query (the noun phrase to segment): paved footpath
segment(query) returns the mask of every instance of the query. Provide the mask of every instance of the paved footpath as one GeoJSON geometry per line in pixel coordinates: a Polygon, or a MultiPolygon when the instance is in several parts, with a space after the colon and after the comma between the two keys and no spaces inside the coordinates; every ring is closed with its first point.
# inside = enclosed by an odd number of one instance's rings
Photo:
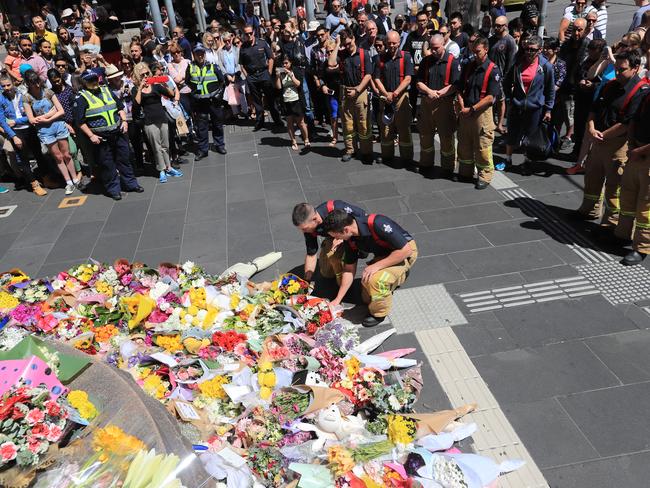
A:
{"type": "MultiPolygon", "coordinates": [[[[514,170],[497,176],[489,190],[477,191],[470,185],[425,177],[402,168],[339,162],[337,152],[318,141],[310,154],[300,155],[289,150],[285,131],[252,133],[248,127],[227,128],[228,156],[212,154],[209,159],[184,165],[185,176],[160,185],[153,177],[140,178],[146,191],[115,202],[100,195],[75,195],[64,201],[63,190],[55,190],[42,200],[25,191],[0,195],[0,270],[18,266],[34,276],[48,276],[88,258],[110,261],[120,257],[152,263],[193,259],[215,274],[231,264],[275,250],[284,252],[282,260],[253,279],[262,280],[301,266],[305,243],[290,221],[290,210],[296,202],[341,198],[394,218],[415,236],[421,254],[405,286],[397,292],[391,323],[398,331],[383,347],[415,347],[422,363],[425,387],[417,408],[424,412],[477,401],[479,408],[470,418],[480,424],[471,448],[496,458],[519,457],[529,461],[525,468],[504,478],[503,487],[647,487],[650,476],[650,420],[646,411],[650,398],[650,260],[629,269],[617,263],[625,251],[595,247],[591,224],[578,227],[567,218],[567,210],[579,206],[583,176],[567,177],[560,170],[568,164],[555,161],[539,166],[536,176],[523,177],[514,170]]],[[[358,306],[349,312],[351,318],[364,314],[358,306]]],[[[377,330],[361,330],[365,338],[377,330]]],[[[328,283],[318,283],[324,293],[328,283]]]]}

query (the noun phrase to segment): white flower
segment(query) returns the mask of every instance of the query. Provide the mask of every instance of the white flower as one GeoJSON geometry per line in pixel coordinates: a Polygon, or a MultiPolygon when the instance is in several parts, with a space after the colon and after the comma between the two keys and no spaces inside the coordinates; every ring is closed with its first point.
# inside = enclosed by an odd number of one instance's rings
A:
{"type": "Polygon", "coordinates": [[[163,311],[163,312],[168,310],[170,306],[171,305],[167,302],[162,302],[159,306],[160,310],[163,311]]]}
{"type": "Polygon", "coordinates": [[[392,409],[397,411],[401,409],[402,407],[400,403],[394,395],[392,395],[388,398],[388,402],[392,409]]]}
{"type": "Polygon", "coordinates": [[[205,278],[201,277],[191,282],[190,286],[194,288],[200,288],[205,286],[205,278]]]}
{"type": "Polygon", "coordinates": [[[65,281],[56,279],[51,282],[51,285],[54,290],[62,289],[65,285],[65,281]]]}
{"type": "Polygon", "coordinates": [[[187,261],[182,265],[182,269],[185,273],[190,274],[191,274],[195,266],[195,263],[191,261],[187,261]]]}
{"type": "Polygon", "coordinates": [[[167,293],[170,287],[169,285],[163,282],[157,282],[152,288],[149,293],[150,297],[156,301],[161,297],[167,293]]]}

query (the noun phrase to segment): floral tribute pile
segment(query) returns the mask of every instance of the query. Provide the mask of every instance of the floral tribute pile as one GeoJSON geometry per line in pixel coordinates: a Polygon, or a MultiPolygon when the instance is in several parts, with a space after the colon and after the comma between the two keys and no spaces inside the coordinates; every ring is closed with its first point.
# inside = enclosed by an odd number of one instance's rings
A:
{"type": "MultiPolygon", "coordinates": [[[[306,488],[345,487],[473,487],[495,486],[498,475],[520,466],[515,462],[497,463],[477,455],[460,453],[453,445],[475,432],[476,424],[463,424],[457,419],[474,408],[470,405],[449,411],[417,414],[413,408],[423,384],[418,363],[406,357],[415,350],[404,349],[372,354],[395,330],[385,332],[361,343],[355,326],[340,318],[341,309],[333,308],[327,300],[311,296],[309,284],[294,275],[284,275],[272,283],[255,284],[238,275],[211,276],[189,261],[182,265],[162,264],[156,269],[118,259],[112,266],[95,263],[77,265],[50,280],[32,280],[16,269],[0,276],[0,351],[10,349],[30,333],[46,340],[61,341],[129,373],[147,394],[163,402],[180,423],[183,434],[190,440],[208,472],[228,488],[297,486],[306,488]]],[[[90,416],[93,412],[79,393],[71,399],[80,402],[78,409],[90,416]]],[[[0,454],[14,457],[14,446],[0,445],[0,454]]],[[[15,444],[15,459],[30,446],[15,444]]],[[[46,424],[59,425],[65,418],[47,418],[46,424]]]]}

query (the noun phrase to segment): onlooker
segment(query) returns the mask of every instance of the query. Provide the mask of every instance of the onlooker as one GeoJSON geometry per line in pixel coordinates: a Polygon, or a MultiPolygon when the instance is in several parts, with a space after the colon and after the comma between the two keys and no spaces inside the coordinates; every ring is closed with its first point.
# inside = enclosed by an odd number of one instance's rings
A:
{"type": "Polygon", "coordinates": [[[129,51],[131,59],[134,64],[140,64],[143,60],[143,51],[141,43],[138,41],[132,41],[129,47],[129,51]]]}
{"type": "Polygon", "coordinates": [[[39,54],[47,64],[48,69],[54,68],[54,57],[53,57],[51,44],[45,39],[39,39],[37,46],[37,50],[39,54]]]}
{"type": "Polygon", "coordinates": [[[56,18],[53,13],[52,13],[48,4],[46,4],[41,7],[41,17],[45,20],[47,29],[53,32],[58,28],[58,22],[56,18]]]}
{"type": "Polygon", "coordinates": [[[606,1],[608,0],[592,0],[592,3],[586,9],[587,13],[593,12],[597,12],[597,20],[594,28],[601,32],[603,38],[606,38],[607,27],[608,19],[608,15],[606,1]]]}
{"type": "Polygon", "coordinates": [[[75,68],[78,66],[79,50],[77,43],[73,37],[70,34],[68,30],[65,26],[61,25],[57,30],[58,45],[59,49],[57,55],[65,56],[69,64],[75,68]]]}
{"type": "Polygon", "coordinates": [[[20,41],[21,56],[20,60],[20,64],[26,63],[30,65],[32,69],[36,72],[44,83],[47,79],[47,74],[48,66],[44,59],[33,51],[33,41],[27,36],[21,36],[20,41]]]}
{"type": "Polygon", "coordinates": [[[22,82],[22,77],[19,71],[20,64],[24,61],[21,57],[20,50],[18,43],[12,40],[7,43],[6,47],[7,55],[4,61],[4,65],[7,72],[16,82],[22,82]]]}
{"type": "Polygon", "coordinates": [[[83,32],[81,24],[75,15],[72,9],[67,8],[62,11],[61,16],[62,25],[61,26],[66,28],[73,39],[78,40],[83,36],[83,32]]]}
{"type": "Polygon", "coordinates": [[[218,64],[218,49],[220,46],[216,40],[219,39],[220,41],[220,36],[217,34],[205,33],[202,37],[203,46],[205,47],[206,58],[206,62],[213,64],[218,64]]]}
{"type": "Polygon", "coordinates": [[[341,8],[341,4],[340,0],[334,0],[332,3],[332,10],[326,18],[325,23],[325,27],[329,30],[332,40],[336,38],[339,32],[347,26],[349,22],[349,19],[346,12],[341,8]]]}
{"type": "Polygon", "coordinates": [[[524,4],[519,18],[521,21],[523,30],[528,33],[536,33],[538,28],[539,18],[539,8],[537,0],[527,0],[524,4]]]}
{"type": "MultiPolygon", "coordinates": [[[[380,2],[378,5],[378,13],[374,21],[377,26],[378,30],[378,34],[385,35],[393,29],[391,20],[389,16],[390,8],[388,4],[384,2],[380,2]]],[[[336,38],[333,35],[332,38],[336,38]]]]}
{"type": "Polygon", "coordinates": [[[245,81],[242,77],[241,68],[239,64],[239,48],[232,45],[233,35],[227,32],[222,35],[223,45],[217,52],[217,65],[224,75],[228,84],[226,91],[229,97],[228,102],[235,116],[240,110],[245,116],[248,112],[248,105],[246,99],[246,86],[245,81]]]}
{"type": "Polygon", "coordinates": [[[643,13],[640,25],[634,30],[635,31],[633,32],[638,34],[643,38],[650,27],[650,10],[647,11],[643,13]]]}
{"type": "Polygon", "coordinates": [[[103,56],[107,63],[116,64],[121,60],[120,44],[117,35],[122,32],[122,26],[117,18],[109,15],[105,7],[99,5],[96,9],[97,18],[94,23],[100,42],[102,56],[103,56]]]}
{"type": "Polygon", "coordinates": [[[629,31],[633,31],[640,25],[642,21],[642,17],[645,12],[650,10],[650,0],[635,0],[636,7],[638,7],[633,16],[632,22],[628,30],[629,31]]]}
{"type": "Polygon", "coordinates": [[[53,52],[56,53],[56,51],[58,40],[56,34],[46,29],[46,25],[44,19],[40,16],[36,16],[32,17],[32,23],[34,30],[33,32],[29,33],[29,37],[34,44],[39,38],[43,38],[49,41],[51,44],[53,52]]]}
{"type": "MultiPolygon", "coordinates": [[[[337,144],[338,138],[339,96],[340,92],[340,74],[327,69],[327,62],[320,66],[319,76],[319,87],[322,94],[326,97],[327,107],[329,110],[329,114],[331,138],[329,146],[334,148],[337,144]]],[[[325,52],[328,57],[333,53],[338,51],[338,47],[336,41],[329,39],[324,44],[325,52]]]]}
{"type": "Polygon", "coordinates": [[[186,84],[186,74],[190,61],[184,58],[181,48],[174,44],[170,49],[170,53],[172,57],[172,61],[168,65],[168,72],[178,89],[180,94],[180,102],[187,115],[191,114],[191,99],[190,95],[191,91],[190,87],[186,84]]]}
{"type": "Polygon", "coordinates": [[[97,47],[96,52],[99,53],[101,49],[101,41],[99,37],[96,33],[95,26],[88,20],[82,21],[82,27],[83,35],[79,41],[79,46],[89,45],[93,45],[97,47]]]}
{"type": "Polygon", "coordinates": [[[585,38],[590,40],[597,39],[603,39],[602,33],[595,27],[598,19],[598,15],[596,11],[591,11],[586,14],[585,19],[587,23],[587,27],[585,33],[585,38]]]}
{"type": "Polygon", "coordinates": [[[460,58],[461,50],[457,43],[450,39],[451,34],[450,27],[445,24],[440,27],[439,33],[443,36],[445,42],[444,46],[446,52],[452,55],[456,58],[460,58]]]}
{"type": "Polygon", "coordinates": [[[276,77],[275,84],[277,89],[282,91],[283,100],[287,116],[287,128],[291,143],[291,148],[295,151],[299,150],[295,135],[295,130],[299,127],[304,144],[305,150],[309,150],[311,146],[304,118],[305,108],[301,100],[299,89],[302,85],[302,81],[293,70],[290,56],[284,55],[282,59],[283,66],[276,68],[276,77]]]}
{"type": "Polygon", "coordinates": [[[63,119],[64,115],[64,110],[55,94],[50,90],[43,87],[44,83],[34,71],[30,70],[25,73],[25,81],[28,91],[24,98],[24,108],[30,123],[36,127],[39,140],[46,146],[53,157],[60,172],[66,183],[65,191],[66,195],[73,193],[76,185],[80,182],[80,178],[75,169],[73,161],[69,151],[68,138],[69,132],[63,119]]]}
{"type": "MultiPolygon", "coordinates": [[[[192,58],[192,48],[191,44],[185,36],[184,30],[181,26],[177,26],[173,31],[172,37],[174,38],[183,52],[183,57],[189,60],[193,59],[192,58]]],[[[136,62],[135,57],[133,62],[136,62]]]]}
{"type": "MultiPolygon", "coordinates": [[[[495,34],[489,38],[490,49],[488,56],[491,61],[497,66],[504,77],[508,76],[514,64],[517,47],[515,40],[509,34],[507,29],[508,19],[504,16],[500,16],[495,19],[495,34]]],[[[497,130],[502,133],[506,133],[504,124],[506,108],[505,100],[502,96],[498,101],[498,105],[497,109],[498,119],[497,130]]]]}
{"type": "Polygon", "coordinates": [[[469,49],[469,35],[463,31],[463,15],[459,12],[454,12],[449,16],[450,39],[457,44],[461,51],[461,53],[469,49]]]}
{"type": "Polygon", "coordinates": [[[571,37],[577,19],[581,19],[585,18],[587,13],[586,8],[586,4],[587,0],[576,0],[572,9],[565,13],[560,23],[558,35],[560,42],[564,42],[571,37]]]}

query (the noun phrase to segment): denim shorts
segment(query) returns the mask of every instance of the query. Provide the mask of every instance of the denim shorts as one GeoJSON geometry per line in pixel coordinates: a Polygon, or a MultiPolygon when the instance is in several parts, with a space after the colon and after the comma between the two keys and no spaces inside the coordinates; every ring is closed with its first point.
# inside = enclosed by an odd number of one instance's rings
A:
{"type": "Polygon", "coordinates": [[[64,121],[55,121],[48,125],[39,127],[37,131],[38,136],[41,142],[46,145],[50,145],[54,143],[59,140],[67,139],[69,132],[64,121]]]}

